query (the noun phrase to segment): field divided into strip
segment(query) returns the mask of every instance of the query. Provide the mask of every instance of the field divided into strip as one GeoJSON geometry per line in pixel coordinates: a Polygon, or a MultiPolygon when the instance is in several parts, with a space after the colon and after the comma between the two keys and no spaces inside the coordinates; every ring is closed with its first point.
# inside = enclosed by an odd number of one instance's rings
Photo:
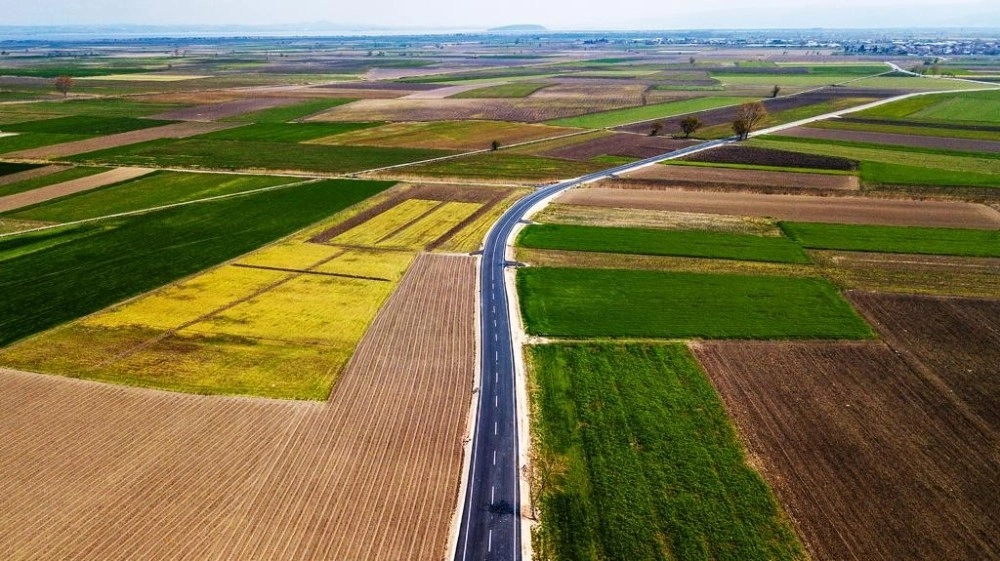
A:
{"type": "Polygon", "coordinates": [[[299,399],[325,399],[375,316],[395,289],[418,252],[446,240],[452,232],[504,193],[493,190],[469,193],[454,189],[401,187],[369,204],[368,209],[339,215],[297,235],[206,272],[21,343],[0,354],[0,362],[26,369],[200,393],[246,394],[299,399]],[[169,370],[158,367],[169,362],[169,370]],[[451,195],[466,201],[445,198],[451,195]]]}
{"type": "Polygon", "coordinates": [[[682,345],[535,345],[529,354],[532,393],[535,497],[541,509],[541,525],[532,538],[538,556],[555,561],[594,558],[627,561],[670,559],[704,560],[799,560],[807,558],[791,526],[760,476],[748,464],[716,393],[682,345]]]}

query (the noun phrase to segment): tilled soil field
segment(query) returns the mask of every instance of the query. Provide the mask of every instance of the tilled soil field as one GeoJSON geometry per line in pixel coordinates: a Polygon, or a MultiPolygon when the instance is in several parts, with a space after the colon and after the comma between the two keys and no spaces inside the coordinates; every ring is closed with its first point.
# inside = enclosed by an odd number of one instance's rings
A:
{"type": "Polygon", "coordinates": [[[465,425],[474,368],[474,258],[424,255],[420,257],[367,333],[327,404],[204,397],[121,387],[0,370],[0,495],[5,499],[0,515],[0,557],[6,560],[209,559],[357,560],[368,559],[442,559],[457,496],[465,425]]]}
{"type": "Polygon", "coordinates": [[[299,103],[302,99],[294,98],[270,97],[256,97],[207,105],[202,105],[177,109],[149,117],[155,119],[182,121],[213,121],[271,108],[299,103]]]}
{"type": "Polygon", "coordinates": [[[900,293],[965,296],[1000,299],[1000,259],[987,258],[837,251],[812,250],[808,252],[815,263],[823,268],[823,273],[841,287],[868,291],[900,293]]]}
{"type": "Polygon", "coordinates": [[[881,343],[804,343],[719,342],[694,344],[692,349],[721,395],[743,439],[750,461],[769,481],[801,533],[813,558],[819,561],[851,559],[877,560],[924,559],[964,561],[1000,559],[1000,522],[995,507],[1000,498],[1000,434],[974,414],[941,383],[914,370],[889,347],[881,343]]]}
{"type": "Polygon", "coordinates": [[[805,195],[768,195],[749,193],[710,192],[697,190],[661,189],[626,188],[631,185],[626,181],[615,182],[599,182],[600,187],[569,190],[557,199],[558,203],[619,208],[631,208],[744,216],[758,216],[781,220],[813,222],[990,229],[1000,228],[1000,212],[984,205],[960,202],[900,200],[857,197],[820,197],[805,195]]]}
{"type": "Polygon", "coordinates": [[[0,212],[5,212],[64,196],[90,190],[139,177],[153,172],[153,169],[143,168],[118,168],[105,172],[12,195],[0,198],[0,212]]]}
{"type": "Polygon", "coordinates": [[[621,133],[617,133],[613,135],[555,149],[539,154],[543,156],[585,161],[598,156],[605,155],[639,158],[646,158],[676,150],[689,146],[697,141],[670,138],[669,136],[653,136],[621,133]]]}
{"type": "Polygon", "coordinates": [[[241,125],[241,123],[221,123],[183,122],[168,125],[149,128],[139,130],[53,145],[5,154],[8,158],[39,159],[60,158],[100,150],[166,138],[185,138],[226,129],[241,125]]]}
{"type": "Polygon", "coordinates": [[[447,99],[439,100],[417,99],[365,99],[333,108],[309,119],[309,121],[345,121],[349,122],[372,121],[424,121],[473,119],[530,122],[537,122],[619,108],[621,105],[607,103],[601,100],[575,99],[535,99],[530,97],[507,99],[447,99]]]}
{"type": "Polygon", "coordinates": [[[997,374],[1000,363],[1000,300],[854,292],[847,294],[855,305],[876,327],[885,340],[896,350],[924,365],[956,396],[995,431],[1000,431],[1000,378],[997,374]]]}
{"type": "Polygon", "coordinates": [[[752,165],[819,169],[841,171],[852,171],[858,169],[858,162],[845,158],[809,154],[741,145],[726,145],[682,158],[683,160],[695,162],[752,165]]]}
{"type": "Polygon", "coordinates": [[[798,127],[783,131],[780,135],[801,138],[820,139],[890,145],[897,146],[977,152],[1000,153],[1000,141],[983,140],[902,134],[816,128],[808,127],[798,127]]]}
{"type": "Polygon", "coordinates": [[[663,186],[681,186],[732,187],[765,190],[770,188],[787,189],[843,190],[859,190],[858,177],[851,175],[828,175],[812,173],[778,172],[755,170],[669,165],[653,165],[627,175],[629,179],[651,180],[663,186]]]}

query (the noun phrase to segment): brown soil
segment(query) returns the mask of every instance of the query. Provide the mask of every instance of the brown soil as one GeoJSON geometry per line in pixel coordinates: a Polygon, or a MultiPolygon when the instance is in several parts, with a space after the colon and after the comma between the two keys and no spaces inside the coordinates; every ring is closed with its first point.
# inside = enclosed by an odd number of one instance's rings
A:
{"type": "Polygon", "coordinates": [[[82,140],[8,153],[5,157],[12,158],[35,159],[43,159],[60,158],[100,150],[166,138],[185,138],[240,126],[242,123],[218,123],[184,122],[82,140]]]}
{"type": "Polygon", "coordinates": [[[765,195],[749,193],[731,193],[673,189],[642,190],[596,187],[585,189],[572,189],[558,198],[559,203],[581,205],[749,216],[761,216],[781,220],[861,224],[994,229],[1000,228],[1000,212],[983,205],[957,202],[878,199],[859,197],[817,197],[805,195],[765,195]]]}
{"type": "Polygon", "coordinates": [[[0,212],[5,212],[57,198],[136,178],[150,173],[155,170],[143,168],[127,168],[118,168],[102,173],[44,187],[0,198],[0,212]]]}
{"type": "Polygon", "coordinates": [[[302,99],[294,98],[270,97],[256,97],[206,105],[202,105],[177,109],[149,117],[150,119],[191,121],[213,121],[271,108],[299,103],[302,99]]]}
{"type": "Polygon", "coordinates": [[[600,100],[576,99],[540,99],[530,97],[507,99],[448,99],[438,100],[416,99],[366,99],[333,108],[309,119],[313,121],[426,121],[449,120],[487,120],[535,122],[618,108],[621,105],[612,105],[600,100]]]}
{"type": "Polygon", "coordinates": [[[902,134],[814,128],[808,127],[798,127],[783,131],[780,135],[803,138],[820,139],[868,143],[923,148],[994,153],[1000,153],[1000,141],[983,140],[902,134]]]}
{"type": "Polygon", "coordinates": [[[674,139],[667,136],[653,136],[622,133],[612,135],[552,150],[539,154],[544,156],[576,160],[589,160],[597,156],[606,155],[637,158],[642,159],[680,149],[692,145],[697,141],[674,139]]]}
{"type": "Polygon", "coordinates": [[[36,168],[8,175],[0,176],[0,186],[8,185],[19,182],[37,178],[53,174],[62,171],[67,170],[69,166],[51,165],[36,168]]]}
{"type": "Polygon", "coordinates": [[[776,492],[797,527],[813,557],[819,561],[849,559],[881,560],[920,559],[979,561],[1000,559],[1000,518],[995,515],[1000,494],[1000,434],[989,428],[943,385],[915,371],[891,348],[881,343],[719,342],[693,344],[693,350],[721,395],[744,441],[751,463],[759,468],[776,492]]]}
{"type": "Polygon", "coordinates": [[[790,189],[859,190],[858,177],[851,175],[834,175],[810,173],[786,172],[672,165],[652,165],[627,175],[629,179],[657,180],[664,186],[725,186],[746,187],[752,189],[773,188],[790,189]]]}
{"type": "Polygon", "coordinates": [[[0,489],[5,505],[0,514],[0,557],[6,560],[207,559],[417,559],[437,561],[443,557],[461,469],[463,435],[474,370],[474,258],[424,255],[418,258],[397,291],[381,311],[326,404],[189,396],[0,370],[0,471],[0,489]]]}
{"type": "Polygon", "coordinates": [[[844,288],[883,292],[964,296],[1000,299],[1000,259],[964,257],[811,250],[810,254],[814,263],[823,268],[823,274],[844,288]]]}
{"type": "Polygon", "coordinates": [[[1000,363],[1000,300],[850,292],[848,297],[876,327],[885,340],[898,352],[909,354],[935,374],[952,394],[969,406],[970,410],[986,422],[992,431],[1000,431],[1000,378],[997,374],[997,368],[1000,363]]]}

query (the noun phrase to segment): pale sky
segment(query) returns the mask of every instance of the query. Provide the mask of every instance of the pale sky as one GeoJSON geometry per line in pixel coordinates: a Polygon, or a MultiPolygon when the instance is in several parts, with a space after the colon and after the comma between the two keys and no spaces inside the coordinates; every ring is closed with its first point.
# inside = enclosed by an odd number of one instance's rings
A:
{"type": "Polygon", "coordinates": [[[1000,3],[982,0],[766,0],[757,2],[722,0],[330,0],[0,0],[0,25],[211,24],[283,24],[325,21],[346,25],[370,25],[384,27],[479,28],[526,23],[543,25],[554,30],[583,29],[646,29],[836,27],[948,27],[955,26],[1000,27],[1000,3]]]}

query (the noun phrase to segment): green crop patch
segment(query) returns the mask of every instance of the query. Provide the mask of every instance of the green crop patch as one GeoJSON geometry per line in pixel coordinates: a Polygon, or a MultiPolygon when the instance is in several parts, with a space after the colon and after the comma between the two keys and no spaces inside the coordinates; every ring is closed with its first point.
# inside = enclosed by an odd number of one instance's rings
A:
{"type": "Polygon", "coordinates": [[[162,121],[124,117],[108,117],[77,115],[20,123],[6,126],[5,129],[12,132],[58,134],[69,134],[90,137],[121,133],[170,124],[172,121],[162,121]]]}
{"type": "Polygon", "coordinates": [[[823,279],[723,274],[682,273],[639,270],[609,270],[562,268],[526,268],[518,271],[517,286],[527,331],[533,335],[561,337],[624,337],[746,339],[861,339],[873,337],[872,332],[830,283],[823,279]]]}
{"type": "Polygon", "coordinates": [[[262,122],[214,132],[197,136],[201,140],[218,140],[299,143],[377,126],[382,123],[281,123],[262,122]]]}
{"type": "Polygon", "coordinates": [[[87,137],[73,134],[24,133],[20,133],[16,135],[0,137],[0,154],[5,153],[36,148],[61,143],[85,139],[87,137]]]}
{"type": "Polygon", "coordinates": [[[791,222],[781,222],[780,225],[787,235],[807,248],[890,253],[903,253],[987,257],[1000,257],[1000,230],[990,230],[859,225],[791,222]]]}
{"type": "Polygon", "coordinates": [[[537,345],[530,350],[535,468],[533,476],[542,516],[535,550],[541,558],[559,561],[598,559],[613,561],[656,561],[665,559],[728,561],[803,560],[807,557],[790,524],[764,480],[747,463],[744,452],[715,390],[683,345],[580,345],[537,345]]]}
{"type": "Polygon", "coordinates": [[[333,146],[279,142],[254,142],[211,140],[193,138],[182,140],[165,139],[89,153],[72,157],[74,161],[110,163],[124,165],[221,169],[255,169],[296,170],[339,173],[345,173],[422,160],[452,154],[442,150],[348,146],[333,146]]]}
{"type": "Polygon", "coordinates": [[[336,98],[332,99],[325,99],[311,100],[292,105],[267,109],[237,116],[226,120],[241,121],[250,121],[258,123],[284,123],[298,119],[305,118],[328,109],[354,101],[354,99],[336,98]]]}
{"type": "Polygon", "coordinates": [[[587,226],[555,224],[531,225],[523,231],[518,240],[520,245],[527,248],[594,252],[678,256],[792,263],[808,263],[809,259],[800,246],[785,237],[745,235],[721,232],[587,226]]]}
{"type": "Polygon", "coordinates": [[[8,185],[0,186],[0,197],[6,196],[28,191],[42,187],[80,178],[109,170],[103,168],[73,167],[56,173],[13,183],[8,185]]]}
{"type": "MultiPolygon", "coordinates": [[[[82,316],[243,254],[304,227],[390,187],[388,182],[329,180],[247,196],[179,207],[122,219],[79,226],[62,234],[74,239],[35,251],[18,236],[0,241],[0,257],[15,244],[22,255],[5,260],[0,268],[0,309],[0,346],[82,316]]],[[[28,235],[28,239],[41,243],[52,243],[45,235],[28,235]]]]}
{"type": "Polygon", "coordinates": [[[40,113],[54,116],[67,115],[74,115],[115,118],[124,117],[139,117],[152,115],[177,108],[180,104],[149,103],[120,98],[108,99],[77,99],[65,101],[24,104],[5,107],[4,112],[9,112],[36,115],[40,113]]]}
{"type": "Polygon", "coordinates": [[[243,176],[227,174],[213,174],[170,172],[160,171],[142,177],[42,203],[3,216],[13,219],[53,222],[68,222],[133,211],[154,208],[160,206],[241,192],[295,182],[293,178],[266,176],[243,176]]]}
{"type": "Polygon", "coordinates": [[[754,98],[729,97],[705,97],[700,98],[657,104],[601,112],[575,117],[547,121],[547,124],[561,126],[581,128],[609,128],[629,123],[664,118],[731,105],[736,105],[749,101],[754,101],[754,98]]]}

